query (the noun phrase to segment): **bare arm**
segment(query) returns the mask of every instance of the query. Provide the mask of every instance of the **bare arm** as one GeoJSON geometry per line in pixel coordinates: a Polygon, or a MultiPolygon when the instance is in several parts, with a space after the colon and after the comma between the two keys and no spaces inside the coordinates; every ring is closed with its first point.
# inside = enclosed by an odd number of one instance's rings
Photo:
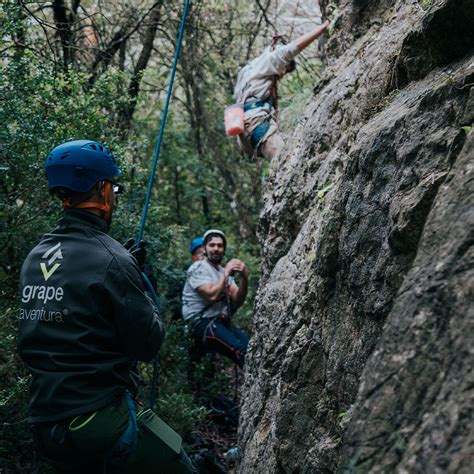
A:
{"type": "Polygon", "coordinates": [[[211,303],[217,302],[220,298],[220,296],[225,289],[225,282],[229,274],[223,274],[216,283],[209,283],[202,285],[197,288],[198,293],[207,300],[211,303]]]}
{"type": "Polygon", "coordinates": [[[234,302],[237,307],[240,307],[244,302],[246,298],[248,290],[248,277],[247,273],[241,273],[242,276],[239,287],[236,286],[232,287],[232,291],[231,295],[234,302]]]}
{"type": "Polygon", "coordinates": [[[235,305],[239,307],[243,304],[246,298],[248,290],[248,272],[243,262],[239,261],[233,266],[233,271],[240,273],[241,277],[240,285],[237,288],[237,285],[233,285],[230,289],[232,299],[235,305]]]}
{"type": "Polygon", "coordinates": [[[217,282],[213,283],[207,283],[202,285],[197,288],[198,293],[203,297],[209,301],[210,303],[214,303],[218,301],[225,290],[225,287],[227,280],[232,273],[242,271],[242,264],[245,269],[245,265],[237,259],[231,259],[224,268],[224,274],[220,276],[217,282]]]}
{"type": "Polygon", "coordinates": [[[320,36],[322,35],[329,25],[329,21],[327,19],[324,23],[312,31],[303,35],[295,40],[294,42],[299,50],[300,52],[308,46],[320,36]]]}

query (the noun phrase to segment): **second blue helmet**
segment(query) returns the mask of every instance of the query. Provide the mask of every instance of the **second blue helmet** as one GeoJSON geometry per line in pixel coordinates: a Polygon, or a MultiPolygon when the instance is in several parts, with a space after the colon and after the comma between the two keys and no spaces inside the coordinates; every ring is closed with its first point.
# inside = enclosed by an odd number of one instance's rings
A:
{"type": "Polygon", "coordinates": [[[195,237],[191,242],[189,248],[190,253],[193,254],[196,249],[204,244],[204,240],[203,237],[195,237]]]}

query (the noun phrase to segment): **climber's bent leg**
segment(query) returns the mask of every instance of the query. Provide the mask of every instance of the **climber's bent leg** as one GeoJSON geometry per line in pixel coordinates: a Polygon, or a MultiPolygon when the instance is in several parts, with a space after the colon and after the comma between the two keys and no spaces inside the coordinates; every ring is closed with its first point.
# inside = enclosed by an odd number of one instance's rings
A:
{"type": "Polygon", "coordinates": [[[241,330],[233,326],[228,325],[216,318],[207,325],[204,336],[205,345],[208,350],[217,352],[229,358],[238,364],[242,368],[244,364],[249,340],[248,336],[241,330]]]}
{"type": "Polygon", "coordinates": [[[280,152],[283,147],[284,143],[282,137],[278,131],[276,131],[264,139],[258,150],[260,156],[264,157],[265,159],[270,160],[277,156],[280,152]]]}

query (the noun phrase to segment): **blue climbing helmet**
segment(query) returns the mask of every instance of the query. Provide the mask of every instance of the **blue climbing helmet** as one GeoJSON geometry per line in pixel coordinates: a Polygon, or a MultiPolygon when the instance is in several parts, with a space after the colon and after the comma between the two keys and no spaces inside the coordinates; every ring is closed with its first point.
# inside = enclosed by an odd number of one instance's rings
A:
{"type": "Polygon", "coordinates": [[[195,237],[191,242],[189,248],[190,253],[193,254],[197,248],[203,246],[204,244],[204,239],[201,235],[200,237],[195,237]]]}
{"type": "Polygon", "coordinates": [[[97,142],[91,140],[81,139],[66,142],[54,148],[49,154],[45,163],[45,171],[48,182],[48,189],[52,191],[63,188],[77,192],[85,192],[90,191],[97,182],[118,176],[121,171],[117,166],[115,158],[105,146],[97,142]]]}

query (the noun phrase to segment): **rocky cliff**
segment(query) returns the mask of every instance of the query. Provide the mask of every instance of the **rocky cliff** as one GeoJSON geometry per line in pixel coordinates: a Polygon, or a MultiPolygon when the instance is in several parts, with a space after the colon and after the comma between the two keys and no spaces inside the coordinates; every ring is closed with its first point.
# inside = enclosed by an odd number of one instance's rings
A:
{"type": "Polygon", "coordinates": [[[262,277],[255,308],[255,331],[246,368],[240,431],[240,472],[332,473],[337,472],[395,472],[418,473],[472,472],[473,444],[474,353],[473,348],[474,302],[474,139],[470,127],[474,118],[474,0],[390,1],[341,0],[320,2],[323,13],[336,6],[341,14],[334,35],[321,47],[329,62],[324,77],[278,161],[273,163],[261,213],[262,277]]]}

